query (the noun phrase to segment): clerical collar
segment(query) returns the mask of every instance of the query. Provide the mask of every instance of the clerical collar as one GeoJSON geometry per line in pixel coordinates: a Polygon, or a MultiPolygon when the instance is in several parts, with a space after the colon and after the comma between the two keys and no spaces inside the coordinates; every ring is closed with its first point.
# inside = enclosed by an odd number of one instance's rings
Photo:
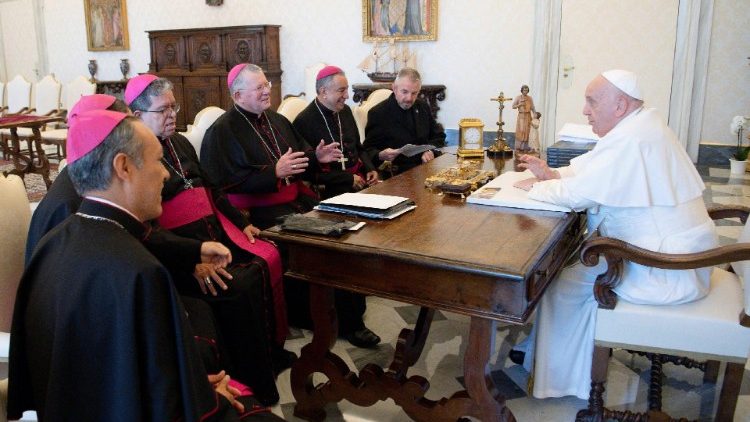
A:
{"type": "Polygon", "coordinates": [[[316,97],[314,100],[320,110],[328,115],[334,115],[338,112],[331,110],[320,101],[316,97]]]}
{"type": "Polygon", "coordinates": [[[131,212],[125,208],[113,202],[100,197],[90,196],[85,196],[79,208],[78,212],[82,214],[81,218],[86,218],[97,217],[94,219],[112,220],[118,224],[136,238],[143,239],[149,234],[150,228],[142,222],[131,212]]]}
{"type": "Polygon", "coordinates": [[[243,115],[248,118],[254,120],[260,120],[261,117],[263,113],[259,114],[256,114],[252,112],[248,111],[241,107],[235,104],[234,108],[243,115]]]}

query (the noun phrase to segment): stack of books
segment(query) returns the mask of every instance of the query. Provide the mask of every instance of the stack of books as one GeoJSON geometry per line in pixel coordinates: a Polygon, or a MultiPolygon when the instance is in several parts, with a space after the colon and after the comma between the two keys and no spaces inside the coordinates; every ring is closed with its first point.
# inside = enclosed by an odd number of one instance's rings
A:
{"type": "Polygon", "coordinates": [[[320,202],[320,204],[314,208],[318,210],[345,214],[376,219],[392,219],[407,212],[416,208],[415,203],[408,198],[388,195],[357,193],[345,193],[320,202]]]}

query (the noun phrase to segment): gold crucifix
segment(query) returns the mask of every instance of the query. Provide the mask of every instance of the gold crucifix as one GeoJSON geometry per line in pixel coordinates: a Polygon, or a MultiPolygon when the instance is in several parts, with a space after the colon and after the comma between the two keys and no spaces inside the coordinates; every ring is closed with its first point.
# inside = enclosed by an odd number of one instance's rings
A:
{"type": "Polygon", "coordinates": [[[492,101],[496,101],[500,104],[498,106],[499,112],[497,124],[498,126],[495,144],[488,148],[487,152],[489,156],[499,156],[512,154],[512,150],[508,146],[504,137],[503,126],[505,124],[502,117],[504,107],[504,102],[513,100],[511,98],[505,97],[503,92],[501,91],[497,97],[489,99],[492,101]]]}

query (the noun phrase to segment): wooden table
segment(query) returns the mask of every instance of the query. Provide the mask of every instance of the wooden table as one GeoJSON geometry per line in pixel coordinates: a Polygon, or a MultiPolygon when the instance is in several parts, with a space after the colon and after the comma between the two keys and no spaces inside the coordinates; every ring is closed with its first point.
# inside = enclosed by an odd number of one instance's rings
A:
{"type": "MultiPolygon", "coordinates": [[[[15,168],[4,174],[16,174],[23,178],[25,174],[36,173],[41,175],[48,189],[52,183],[49,177],[50,168],[49,162],[42,147],[42,139],[40,133],[40,128],[49,123],[65,120],[61,117],[40,116],[28,115],[13,115],[15,116],[0,117],[0,129],[9,128],[11,132],[11,145],[7,152],[12,158],[15,168]],[[29,142],[29,156],[25,155],[21,150],[17,129],[21,127],[31,128],[33,133],[33,140],[29,142]]],[[[4,141],[2,146],[4,150],[7,148],[4,141]]]]}
{"type": "MultiPolygon", "coordinates": [[[[368,406],[391,397],[413,419],[423,421],[455,421],[463,416],[472,416],[484,421],[515,421],[490,376],[488,362],[493,352],[497,321],[519,324],[526,322],[548,284],[558,273],[577,240],[579,222],[576,214],[520,210],[469,204],[456,197],[438,195],[423,187],[424,178],[456,162],[456,156],[445,154],[434,161],[392,178],[369,189],[367,193],[391,194],[413,198],[418,208],[391,221],[368,220],[364,229],[337,239],[281,231],[275,226],[262,235],[286,246],[290,255],[286,275],[311,283],[310,299],[314,325],[313,341],[304,347],[291,372],[292,389],[296,400],[295,416],[320,422],[325,419],[324,404],[344,399],[361,406],[368,406]],[[422,306],[415,329],[402,329],[393,360],[388,370],[370,363],[355,375],[331,349],[336,340],[337,326],[332,287],[393,299],[422,306]],[[436,402],[423,397],[430,384],[420,376],[407,377],[408,368],[416,363],[422,351],[435,309],[460,313],[471,317],[468,345],[464,359],[465,390],[436,402]],[[329,381],[314,386],[312,375],[316,372],[325,374],[329,381]]],[[[310,215],[334,219],[341,216],[313,211],[310,215]]],[[[485,168],[504,163],[485,159],[485,168]]]]}

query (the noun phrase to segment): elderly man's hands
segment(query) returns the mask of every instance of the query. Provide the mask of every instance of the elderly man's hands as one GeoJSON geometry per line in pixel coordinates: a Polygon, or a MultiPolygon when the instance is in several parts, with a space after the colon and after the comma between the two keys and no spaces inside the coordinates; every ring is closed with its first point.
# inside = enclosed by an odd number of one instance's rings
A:
{"type": "Polygon", "coordinates": [[[260,234],[260,230],[256,227],[251,224],[243,228],[243,232],[251,243],[255,243],[255,236],[257,236],[260,234]]]}
{"type": "Polygon", "coordinates": [[[333,142],[329,144],[325,144],[324,140],[321,140],[316,149],[315,153],[319,163],[328,163],[336,161],[342,158],[343,154],[339,147],[340,144],[337,142],[333,142]]]}
{"type": "Polygon", "coordinates": [[[401,153],[400,149],[387,148],[382,150],[378,153],[378,158],[382,161],[392,161],[396,159],[401,153]]]}
{"type": "Polygon", "coordinates": [[[206,241],[201,244],[200,253],[202,263],[210,263],[218,266],[225,267],[231,263],[232,257],[230,250],[221,243],[212,241],[206,241]]]}
{"type": "Polygon", "coordinates": [[[541,181],[560,178],[560,174],[555,170],[550,168],[546,163],[546,162],[538,157],[531,155],[523,155],[518,159],[520,160],[519,167],[525,169],[529,169],[537,179],[541,181]]]}
{"type": "Polygon", "coordinates": [[[217,374],[208,375],[208,380],[212,385],[215,391],[225,397],[232,405],[237,412],[241,414],[245,409],[243,404],[236,399],[241,393],[238,389],[229,385],[230,378],[223,370],[217,374]]]}
{"type": "Polygon", "coordinates": [[[277,178],[284,178],[296,175],[304,172],[308,166],[309,159],[305,156],[303,152],[295,152],[290,148],[278,159],[275,168],[275,173],[277,178]]]}
{"type": "Polygon", "coordinates": [[[209,293],[214,296],[218,296],[218,293],[215,286],[218,285],[222,290],[226,290],[229,288],[223,279],[232,280],[233,276],[224,268],[210,263],[202,263],[196,264],[193,276],[198,282],[200,288],[203,294],[207,294],[209,293]]]}

